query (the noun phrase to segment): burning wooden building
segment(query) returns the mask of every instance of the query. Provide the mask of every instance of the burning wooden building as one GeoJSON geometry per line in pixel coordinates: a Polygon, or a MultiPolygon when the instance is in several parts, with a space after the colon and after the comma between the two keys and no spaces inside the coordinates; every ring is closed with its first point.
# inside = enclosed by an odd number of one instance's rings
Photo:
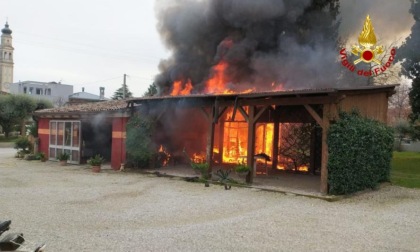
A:
{"type": "Polygon", "coordinates": [[[210,167],[244,163],[251,167],[257,167],[247,180],[252,183],[254,175],[263,174],[270,174],[283,170],[316,174],[320,175],[321,186],[320,190],[323,194],[328,192],[328,149],[326,138],[329,126],[337,119],[339,111],[358,110],[364,116],[383,122],[387,121],[388,99],[394,92],[395,85],[352,88],[265,92],[255,93],[208,95],[189,95],[180,93],[171,96],[136,98],[125,101],[114,101],[38,111],[35,116],[39,122],[40,151],[46,152],[52,160],[61,151],[70,152],[72,162],[77,163],[83,162],[89,155],[100,153],[111,161],[112,169],[119,169],[121,164],[126,162],[125,145],[126,125],[130,117],[139,111],[153,116],[160,125],[154,138],[159,149],[155,151],[165,152],[170,159],[167,165],[177,161],[182,162],[182,155],[186,154],[195,162],[208,162],[210,167]],[[94,139],[102,139],[99,143],[94,139]]]}

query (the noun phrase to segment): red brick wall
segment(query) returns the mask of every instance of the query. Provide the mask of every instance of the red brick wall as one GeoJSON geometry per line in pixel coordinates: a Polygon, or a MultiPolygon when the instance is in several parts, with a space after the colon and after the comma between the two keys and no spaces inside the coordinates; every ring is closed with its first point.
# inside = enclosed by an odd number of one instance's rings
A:
{"type": "Polygon", "coordinates": [[[126,126],[128,119],[129,118],[113,118],[112,127],[112,146],[111,167],[115,170],[121,169],[120,168],[121,164],[126,162],[126,148],[125,144],[126,134],[126,126]]]}
{"type": "Polygon", "coordinates": [[[38,120],[38,127],[39,147],[39,152],[43,152],[45,153],[47,158],[48,158],[49,148],[49,136],[50,132],[49,125],[50,119],[46,119],[42,118],[38,120]]]}

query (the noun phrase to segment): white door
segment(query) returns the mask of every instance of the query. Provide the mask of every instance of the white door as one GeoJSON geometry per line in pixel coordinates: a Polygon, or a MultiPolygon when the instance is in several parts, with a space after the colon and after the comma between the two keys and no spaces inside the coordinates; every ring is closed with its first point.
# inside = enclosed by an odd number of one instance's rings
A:
{"type": "Polygon", "coordinates": [[[50,133],[49,156],[49,160],[56,160],[58,155],[59,155],[63,152],[69,153],[70,157],[68,161],[69,163],[78,164],[80,163],[81,139],[81,121],[50,121],[50,133]]]}

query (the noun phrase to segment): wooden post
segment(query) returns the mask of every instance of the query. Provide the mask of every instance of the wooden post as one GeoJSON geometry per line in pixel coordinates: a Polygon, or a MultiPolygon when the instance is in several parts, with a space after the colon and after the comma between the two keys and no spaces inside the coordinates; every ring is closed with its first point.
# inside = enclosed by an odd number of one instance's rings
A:
{"type": "Polygon", "coordinates": [[[278,162],[279,146],[279,120],[276,115],[274,122],[274,126],[273,143],[273,150],[272,165],[272,169],[275,170],[277,169],[278,162]]]}
{"type": "Polygon", "coordinates": [[[247,183],[253,183],[254,173],[253,171],[254,167],[254,162],[255,142],[255,119],[254,121],[255,113],[255,107],[253,106],[249,106],[249,113],[248,118],[249,116],[248,125],[248,136],[247,157],[247,166],[248,166],[252,169],[249,173],[246,179],[247,183]]]}
{"type": "Polygon", "coordinates": [[[310,168],[309,170],[311,174],[315,175],[316,165],[315,163],[316,157],[315,158],[316,152],[316,124],[312,124],[311,134],[310,145],[310,168]]]}
{"type": "Polygon", "coordinates": [[[207,138],[206,158],[206,161],[209,165],[209,171],[208,169],[209,178],[211,178],[212,172],[212,168],[213,164],[212,160],[213,156],[214,140],[214,134],[215,126],[214,119],[215,115],[217,116],[215,112],[215,108],[213,106],[211,116],[208,121],[209,125],[208,133],[207,138]]]}
{"type": "Polygon", "coordinates": [[[224,137],[224,120],[219,120],[219,143],[218,141],[219,145],[219,164],[222,164],[223,162],[223,155],[224,147],[223,149],[224,137]]]}
{"type": "Polygon", "coordinates": [[[322,136],[322,149],[321,170],[321,181],[320,190],[322,194],[328,194],[328,154],[327,135],[329,127],[329,105],[324,105],[323,111],[323,115],[322,136]]]}

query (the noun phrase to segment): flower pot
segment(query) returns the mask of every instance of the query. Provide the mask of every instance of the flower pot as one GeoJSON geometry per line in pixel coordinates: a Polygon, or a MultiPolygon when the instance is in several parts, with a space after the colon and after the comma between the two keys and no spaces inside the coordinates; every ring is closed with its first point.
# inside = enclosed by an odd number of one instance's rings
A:
{"type": "Polygon", "coordinates": [[[247,172],[234,172],[241,178],[246,178],[249,172],[250,171],[245,171],[247,172]]]}
{"type": "Polygon", "coordinates": [[[66,166],[67,164],[67,160],[60,160],[60,165],[62,166],[66,166]]]}
{"type": "Polygon", "coordinates": [[[92,170],[92,172],[99,173],[101,170],[101,166],[98,166],[94,165],[96,166],[91,166],[92,170]]]}

